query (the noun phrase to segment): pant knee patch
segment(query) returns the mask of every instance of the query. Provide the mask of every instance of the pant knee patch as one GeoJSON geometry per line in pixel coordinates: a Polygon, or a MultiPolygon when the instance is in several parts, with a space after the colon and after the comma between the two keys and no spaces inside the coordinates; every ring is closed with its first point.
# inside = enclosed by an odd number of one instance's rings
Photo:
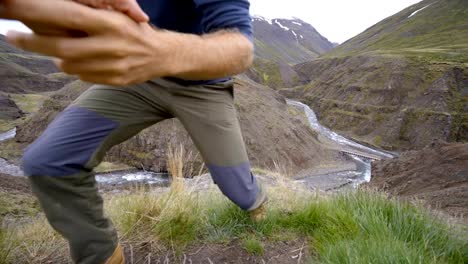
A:
{"type": "Polygon", "coordinates": [[[255,202],[259,191],[256,179],[251,173],[250,165],[248,162],[240,165],[227,167],[211,165],[207,165],[210,171],[212,178],[221,190],[227,197],[241,208],[247,211],[255,202]]]}
{"type": "Polygon", "coordinates": [[[118,123],[82,107],[72,106],[63,111],[47,128],[41,136],[32,144],[27,148],[22,159],[23,170],[27,176],[63,176],[72,175],[80,172],[106,137],[115,129],[118,127],[118,123]]]}

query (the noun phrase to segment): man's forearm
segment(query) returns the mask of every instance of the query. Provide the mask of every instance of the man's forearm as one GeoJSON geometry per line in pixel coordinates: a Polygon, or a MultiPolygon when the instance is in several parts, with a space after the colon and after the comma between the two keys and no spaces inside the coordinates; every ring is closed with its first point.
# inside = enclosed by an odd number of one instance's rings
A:
{"type": "Polygon", "coordinates": [[[243,72],[251,66],[253,59],[253,45],[245,36],[238,32],[234,31],[222,31],[214,33],[208,34],[203,36],[199,36],[191,34],[184,34],[173,32],[168,32],[175,44],[173,48],[174,53],[170,68],[171,77],[177,77],[182,79],[197,80],[206,80],[220,78],[235,75],[243,72]]]}

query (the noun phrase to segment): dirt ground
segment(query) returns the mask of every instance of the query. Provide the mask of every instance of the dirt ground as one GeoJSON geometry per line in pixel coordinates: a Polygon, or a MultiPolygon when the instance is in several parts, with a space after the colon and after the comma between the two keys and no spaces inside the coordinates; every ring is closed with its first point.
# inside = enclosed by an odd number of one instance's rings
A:
{"type": "Polygon", "coordinates": [[[428,205],[435,209],[441,210],[451,215],[466,218],[468,217],[468,144],[454,143],[435,142],[420,151],[412,151],[404,153],[397,159],[382,161],[373,164],[373,177],[369,186],[384,190],[390,194],[397,195],[401,197],[422,199],[428,205]]]}
{"type": "Polygon", "coordinates": [[[268,242],[264,242],[263,246],[264,250],[263,254],[260,256],[247,252],[239,241],[230,242],[224,245],[217,244],[211,245],[204,245],[190,248],[182,253],[177,254],[170,250],[159,248],[156,243],[142,243],[139,248],[135,249],[135,245],[124,245],[125,249],[126,260],[128,264],[147,263],[171,263],[196,264],[200,263],[207,264],[241,264],[248,263],[257,264],[270,263],[279,264],[306,263],[311,260],[307,242],[298,239],[294,241],[268,242]]]}
{"type": "Polygon", "coordinates": [[[16,193],[31,193],[31,188],[27,178],[23,177],[16,177],[0,173],[0,190],[3,191],[11,193],[11,192],[16,193]]]}

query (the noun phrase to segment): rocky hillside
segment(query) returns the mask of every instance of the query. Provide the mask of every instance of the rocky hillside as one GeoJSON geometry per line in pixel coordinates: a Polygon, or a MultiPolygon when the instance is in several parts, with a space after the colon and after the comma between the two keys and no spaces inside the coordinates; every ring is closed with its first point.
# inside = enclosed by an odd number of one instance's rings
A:
{"type": "Polygon", "coordinates": [[[436,139],[451,141],[468,141],[468,41],[468,2],[461,0],[449,0],[443,1],[425,0],[398,13],[384,20],[315,61],[300,64],[294,67],[300,77],[302,85],[282,92],[288,96],[298,98],[310,105],[318,114],[323,124],[350,136],[373,145],[392,150],[419,149],[436,139]]]}
{"type": "MultiPolygon", "coordinates": [[[[316,134],[306,122],[305,116],[288,108],[284,98],[276,92],[272,90],[248,80],[237,79],[235,91],[236,103],[244,137],[253,166],[265,169],[280,169],[292,174],[319,164],[323,166],[331,165],[341,159],[337,152],[327,150],[318,142],[316,134]]],[[[141,168],[157,171],[166,171],[166,152],[168,148],[168,144],[183,145],[187,153],[193,153],[186,160],[186,165],[193,168],[192,172],[197,173],[202,165],[200,157],[186,131],[176,119],[167,120],[147,129],[132,139],[112,149],[107,157],[108,161],[121,162],[141,168]]],[[[69,103],[91,85],[78,81],[68,85],[53,95],[50,100],[46,100],[40,110],[19,128],[16,140],[24,145],[34,140],[43,130],[50,121],[69,103]]]]}
{"type": "Polygon", "coordinates": [[[333,44],[324,37],[311,25],[299,19],[272,19],[272,20],[257,16],[253,16],[253,23],[256,49],[255,53],[257,57],[278,62],[284,62],[288,64],[295,64],[309,61],[333,49],[333,44]]]}
{"type": "Polygon", "coordinates": [[[441,142],[434,142],[420,151],[412,151],[404,153],[397,159],[382,161],[373,164],[373,178],[369,185],[401,197],[422,199],[433,208],[443,210],[455,216],[468,216],[468,144],[455,143],[449,144],[441,142]]]}
{"type": "Polygon", "coordinates": [[[417,56],[421,56],[430,61],[440,61],[445,62],[450,61],[466,63],[468,60],[468,33],[467,29],[468,25],[468,2],[464,0],[424,0],[386,19],[366,30],[366,31],[344,43],[325,56],[328,57],[337,57],[371,53],[395,55],[417,56]]]}
{"type": "Polygon", "coordinates": [[[23,114],[22,112],[17,105],[13,100],[7,96],[0,94],[0,120],[8,120],[20,118],[23,114]]]}
{"type": "Polygon", "coordinates": [[[0,92],[7,93],[34,93],[46,91],[54,91],[60,89],[71,80],[71,78],[59,73],[58,70],[49,58],[30,53],[17,49],[5,41],[4,36],[0,35],[0,92]]]}
{"type": "Polygon", "coordinates": [[[268,19],[254,15],[253,21],[255,40],[255,51],[256,59],[252,68],[246,74],[249,78],[273,88],[288,87],[294,86],[299,79],[292,66],[298,63],[310,61],[327,52],[333,49],[334,45],[324,37],[311,25],[299,19],[268,19]]]}

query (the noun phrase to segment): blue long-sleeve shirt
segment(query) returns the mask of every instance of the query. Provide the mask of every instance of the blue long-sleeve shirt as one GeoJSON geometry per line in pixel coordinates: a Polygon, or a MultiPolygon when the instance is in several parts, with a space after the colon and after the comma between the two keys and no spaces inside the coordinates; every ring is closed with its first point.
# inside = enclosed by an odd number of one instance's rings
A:
{"type": "MultiPolygon", "coordinates": [[[[137,0],[140,5],[150,18],[151,23],[160,28],[185,33],[190,33],[200,35],[224,29],[236,29],[251,40],[253,40],[253,32],[249,10],[250,4],[248,0],[137,0]]],[[[177,82],[188,85],[191,84],[204,84],[222,81],[227,79],[223,79],[202,81],[188,81],[175,79],[177,82]]]]}

